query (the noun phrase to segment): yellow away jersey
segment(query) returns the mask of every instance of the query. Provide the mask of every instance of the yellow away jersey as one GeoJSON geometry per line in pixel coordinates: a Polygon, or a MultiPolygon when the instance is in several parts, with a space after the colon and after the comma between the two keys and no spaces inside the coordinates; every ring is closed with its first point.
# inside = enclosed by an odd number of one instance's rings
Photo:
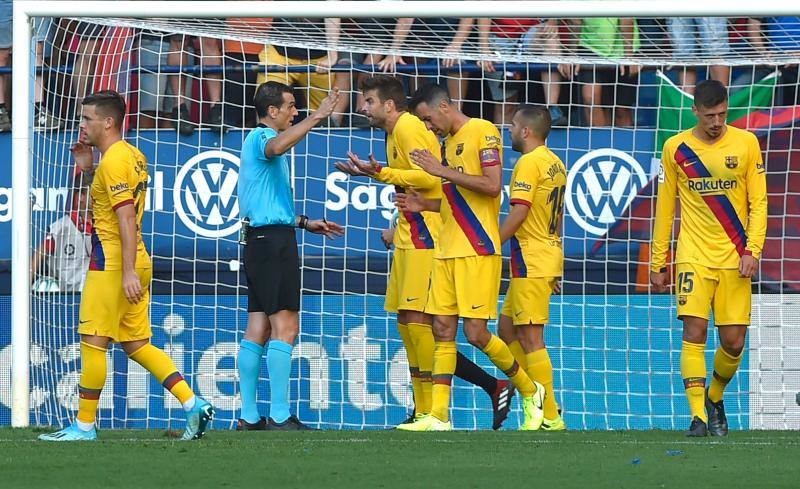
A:
{"type": "Polygon", "coordinates": [[[141,235],[148,174],[146,158],[137,148],[122,140],[114,144],[104,153],[96,170],[91,190],[93,218],[92,251],[89,270],[122,270],[122,259],[119,221],[115,211],[120,207],[126,205],[133,205],[136,213],[137,233],[137,247],[136,268],[147,268],[151,266],[149,256],[145,248],[141,235]]]}
{"type": "MultiPolygon", "coordinates": [[[[412,114],[406,112],[400,116],[391,134],[387,134],[386,145],[388,167],[382,168],[374,177],[380,181],[395,185],[397,192],[403,192],[408,188],[416,190],[428,199],[441,199],[441,180],[429,174],[410,161],[410,153],[415,150],[429,150],[433,155],[438,155],[440,151],[437,136],[426,128],[425,123],[412,114]]],[[[400,212],[393,243],[397,249],[433,249],[441,226],[441,218],[439,213],[433,212],[414,213],[410,212],[400,212]]]]}
{"type": "Polygon", "coordinates": [[[531,152],[523,155],[518,161],[512,173],[510,189],[510,204],[515,205],[524,205],[530,208],[526,218],[510,240],[511,258],[511,270],[513,278],[538,277],[561,277],[563,267],[563,253],[561,239],[559,234],[566,183],[566,166],[547,146],[540,146],[531,152]]]}
{"type": "Polygon", "coordinates": [[[666,256],[669,249],[677,196],[681,203],[681,221],[675,263],[693,263],[711,268],[738,269],[741,255],[750,254],[760,259],[766,235],[767,213],[766,176],[759,143],[755,134],[728,125],[725,135],[712,146],[702,142],[688,130],[674,136],[665,142],[659,179],[655,227],[653,235],[651,270],[657,272],[666,268],[666,256]]]}
{"type": "MultiPolygon", "coordinates": [[[[442,181],[443,198],[441,205],[442,228],[441,235],[447,238],[442,239],[435,255],[440,258],[450,258],[483,255],[501,255],[499,229],[500,195],[493,197],[460,187],[448,181],[442,181]]],[[[443,164],[469,175],[483,175],[483,168],[502,164],[502,141],[499,130],[491,122],[473,117],[458,132],[445,140],[445,156],[443,164]]]]}

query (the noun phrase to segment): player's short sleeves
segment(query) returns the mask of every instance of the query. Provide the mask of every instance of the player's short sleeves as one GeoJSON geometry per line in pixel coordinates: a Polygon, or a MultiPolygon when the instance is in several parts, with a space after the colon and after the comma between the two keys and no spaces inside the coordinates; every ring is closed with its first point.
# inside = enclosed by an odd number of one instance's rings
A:
{"type": "Polygon", "coordinates": [[[114,211],[125,205],[134,204],[134,193],[136,182],[132,177],[131,170],[137,162],[129,160],[123,151],[119,151],[116,158],[109,158],[101,165],[97,169],[98,176],[105,187],[111,206],[114,211]]]}
{"type": "Polygon", "coordinates": [[[253,156],[263,161],[270,162],[270,159],[266,157],[266,148],[269,142],[277,136],[277,132],[271,128],[267,127],[260,131],[259,130],[258,136],[255,142],[255,146],[258,150],[258,154],[253,154],[253,156]]]}
{"type": "Polygon", "coordinates": [[[517,166],[512,177],[510,192],[510,204],[514,205],[519,204],[525,205],[531,208],[533,202],[539,178],[539,171],[535,161],[529,159],[525,160],[524,156],[517,166]]]}
{"type": "Polygon", "coordinates": [[[494,124],[487,121],[482,128],[483,132],[482,139],[479,144],[479,154],[480,162],[482,167],[490,167],[502,164],[502,138],[498,129],[494,124]]]}

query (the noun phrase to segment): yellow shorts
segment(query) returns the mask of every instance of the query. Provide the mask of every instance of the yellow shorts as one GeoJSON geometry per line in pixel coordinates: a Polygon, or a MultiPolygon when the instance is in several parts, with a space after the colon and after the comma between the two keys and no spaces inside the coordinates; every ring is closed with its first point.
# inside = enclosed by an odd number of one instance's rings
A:
{"type": "Polygon", "coordinates": [[[431,249],[396,249],[394,253],[389,282],[387,286],[385,301],[385,310],[396,313],[403,310],[414,311],[424,311],[428,300],[428,294],[435,250],[431,249]]]}
{"type": "Polygon", "coordinates": [[[434,259],[427,307],[424,312],[435,315],[455,315],[465,318],[495,319],[497,315],[498,298],[502,268],[502,257],[498,255],[474,256],[454,258],[434,259]]]}
{"type": "Polygon", "coordinates": [[[258,85],[269,81],[275,81],[291,86],[305,87],[309,89],[306,97],[310,110],[316,110],[331,89],[333,78],[330,73],[316,73],[314,65],[324,58],[319,58],[311,60],[297,60],[284,57],[273,46],[269,46],[259,54],[260,64],[267,66],[308,66],[310,71],[298,72],[292,72],[273,70],[259,74],[257,78],[258,85]]]}
{"type": "Polygon", "coordinates": [[[122,270],[103,271],[89,270],[81,296],[78,333],[108,337],[118,343],[146,339],[152,336],[149,318],[150,284],[153,269],[136,269],[145,292],[143,300],[136,304],[129,304],[122,289],[122,270]]]}
{"type": "Polygon", "coordinates": [[[714,269],[695,264],[685,263],[678,263],[676,269],[676,289],[678,318],[685,316],[691,316],[709,319],[711,310],[714,314],[714,321],[717,326],[724,325],[749,325],[751,310],[751,279],[740,277],[737,269],[714,269]]]}
{"type": "Polygon", "coordinates": [[[549,307],[550,297],[557,280],[554,276],[537,278],[512,278],[504,301],[501,314],[512,319],[514,325],[543,325],[549,322],[549,307]]]}

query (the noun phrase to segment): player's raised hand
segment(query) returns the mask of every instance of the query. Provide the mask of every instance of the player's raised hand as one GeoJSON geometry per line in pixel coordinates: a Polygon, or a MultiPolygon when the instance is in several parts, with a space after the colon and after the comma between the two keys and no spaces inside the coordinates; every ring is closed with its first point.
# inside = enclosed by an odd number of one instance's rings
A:
{"type": "Polygon", "coordinates": [[[656,292],[664,292],[668,290],[668,272],[650,272],[650,281],[653,287],[656,292]]]}
{"type": "Polygon", "coordinates": [[[446,49],[445,47],[444,53],[447,57],[442,60],[442,66],[445,68],[451,68],[456,65],[461,63],[458,57],[460,54],[461,50],[451,43],[446,49]]]}
{"type": "Polygon", "coordinates": [[[320,234],[325,236],[330,239],[331,239],[344,235],[344,227],[334,222],[323,219],[319,220],[309,220],[306,224],[305,229],[315,234],[320,234]]]}
{"type": "Polygon", "coordinates": [[[380,163],[374,158],[374,154],[369,156],[369,161],[363,161],[354,152],[348,152],[348,162],[338,162],[334,165],[339,170],[352,176],[373,176],[380,171],[381,167],[380,163]]]}
{"type": "Polygon", "coordinates": [[[381,239],[383,243],[387,249],[391,249],[395,232],[395,228],[391,227],[393,228],[388,228],[381,231],[381,239]]]}
{"type": "Polygon", "coordinates": [[[425,198],[420,193],[410,188],[406,193],[399,193],[395,194],[395,203],[398,209],[403,212],[420,212],[425,210],[425,198]]]}
{"type": "Polygon", "coordinates": [[[127,299],[130,304],[136,304],[143,300],[145,295],[139,276],[137,275],[135,271],[123,271],[122,284],[123,291],[127,299]]]}
{"type": "Polygon", "coordinates": [[[87,172],[92,172],[94,169],[94,154],[91,146],[83,142],[78,141],[70,149],[70,151],[77,167],[82,171],[87,172]]]}
{"type": "Polygon", "coordinates": [[[326,119],[332,115],[341,95],[338,87],[334,87],[328,96],[324,98],[317,109],[311,116],[320,121],[326,119]]]}
{"type": "Polygon", "coordinates": [[[739,272],[740,276],[745,278],[749,278],[753,277],[756,273],[758,268],[758,260],[751,255],[743,255],[740,261],[739,272]]]}
{"type": "Polygon", "coordinates": [[[423,150],[415,149],[410,153],[411,161],[428,173],[432,175],[441,177],[444,173],[444,167],[436,157],[427,149],[423,150]]]}
{"type": "Polygon", "coordinates": [[[494,63],[490,60],[479,60],[477,64],[480,67],[486,72],[489,73],[495,72],[496,70],[494,63]]]}

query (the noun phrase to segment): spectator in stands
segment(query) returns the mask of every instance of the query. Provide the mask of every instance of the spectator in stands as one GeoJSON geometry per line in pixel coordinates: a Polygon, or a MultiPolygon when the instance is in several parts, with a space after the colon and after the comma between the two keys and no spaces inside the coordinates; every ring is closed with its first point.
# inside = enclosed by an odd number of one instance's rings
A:
{"type": "MultiPolygon", "coordinates": [[[[338,51],[270,45],[259,54],[260,63],[266,67],[264,73],[259,74],[257,84],[274,81],[295,87],[306,88],[302,92],[305,96],[307,109],[314,112],[333,87],[339,88],[340,92],[346,91],[348,87],[337,87],[337,81],[343,83],[346,78],[333,76],[330,69],[338,63],[338,51]],[[284,67],[276,71],[274,67],[284,67]]],[[[338,45],[341,25],[339,18],[320,19],[316,18],[274,18],[269,28],[282,36],[301,35],[312,38],[315,33],[319,32],[319,26],[324,24],[325,38],[316,40],[331,45],[338,45]]],[[[332,117],[327,119],[327,124],[338,125],[343,122],[343,112],[349,103],[347,95],[339,97],[332,117]]]]}
{"type": "MultiPolygon", "coordinates": [[[[220,39],[191,36],[177,34],[171,36],[168,58],[168,65],[182,68],[189,65],[190,59],[190,53],[194,53],[191,60],[199,58],[199,63],[203,66],[222,66],[223,62],[220,39]]],[[[192,93],[192,97],[198,101],[208,101],[210,105],[206,118],[200,117],[202,126],[220,130],[224,130],[222,108],[222,70],[212,73],[203,73],[198,94],[192,93]]],[[[168,78],[173,96],[177,99],[171,114],[171,118],[177,126],[179,132],[186,136],[193,134],[197,126],[191,119],[189,107],[186,101],[186,91],[185,81],[188,77],[182,73],[170,75],[168,78]]]]}
{"type": "Polygon", "coordinates": [[[31,283],[39,285],[33,288],[40,290],[55,291],[49,285],[53,280],[57,282],[59,292],[81,292],[89,265],[91,252],[92,219],[90,201],[91,173],[79,172],[73,179],[71,191],[72,198],[64,216],[52,223],[49,227],[44,240],[34,253],[31,271],[31,283]]]}
{"type": "MultiPolygon", "coordinates": [[[[589,64],[572,66],[561,65],[558,70],[565,76],[570,77],[574,76],[580,84],[586,122],[591,126],[609,126],[612,121],[619,127],[630,127],[634,125],[633,110],[637,101],[637,91],[640,66],[633,64],[616,64],[610,65],[589,64]],[[613,103],[603,103],[604,87],[608,87],[613,95],[613,103]],[[606,107],[612,108],[612,115],[608,114],[606,107]]],[[[634,58],[640,47],[638,28],[635,20],[630,18],[590,18],[572,20],[571,36],[578,36],[577,43],[571,40],[570,44],[577,44],[577,55],[586,58],[599,58],[612,61],[634,58]]]]}
{"type": "MultiPolygon", "coordinates": [[[[34,104],[34,127],[38,129],[54,129],[60,127],[61,123],[52,110],[48,108],[53,106],[55,101],[52,96],[45,100],[45,87],[44,78],[47,77],[48,81],[55,81],[51,77],[50,73],[37,72],[35,77],[34,104]]],[[[33,34],[33,39],[36,43],[36,67],[43,67],[45,58],[49,58],[51,53],[51,43],[54,33],[54,29],[52,29],[54,22],[52,18],[37,18],[33,34]]],[[[50,82],[49,87],[55,84],[50,82]]]]}
{"type": "MultiPolygon", "coordinates": [[[[224,120],[226,124],[237,127],[255,127],[257,122],[256,114],[252,102],[255,94],[258,72],[248,69],[249,65],[259,63],[259,54],[264,48],[264,44],[234,40],[224,40],[223,45],[223,50],[226,60],[224,90],[224,120]]],[[[272,21],[268,18],[227,18],[227,24],[238,32],[252,31],[257,34],[272,21]]]]}
{"type": "Polygon", "coordinates": [[[93,84],[95,71],[98,65],[98,53],[100,44],[106,31],[105,26],[88,22],[66,19],[62,19],[62,26],[66,35],[68,50],[72,56],[72,69],[71,90],[72,96],[68,110],[68,121],[78,124],[80,118],[82,101],[86,94],[94,90],[93,84]]]}
{"type": "MultiPolygon", "coordinates": [[[[768,19],[766,29],[769,46],[779,55],[800,55],[800,17],[794,16],[782,16],[768,19]]],[[[782,89],[782,96],[778,104],[785,106],[790,106],[800,104],[800,91],[797,87],[800,83],[800,71],[797,64],[790,64],[781,68],[781,76],[780,85],[782,89]]]]}
{"type": "MultiPolygon", "coordinates": [[[[504,19],[478,19],[479,43],[482,54],[487,57],[512,58],[534,53],[550,56],[558,56],[561,51],[557,20],[532,18],[504,19]]],[[[494,123],[505,124],[510,122],[517,105],[520,101],[520,86],[514,81],[524,79],[526,74],[497,71],[494,63],[487,58],[478,62],[486,73],[491,98],[494,102],[494,123]]],[[[554,125],[566,125],[567,120],[558,105],[561,77],[557,71],[541,70],[541,76],[547,105],[554,125]]]]}
{"type": "Polygon", "coordinates": [[[143,33],[139,36],[138,63],[140,70],[138,74],[138,120],[136,124],[138,128],[147,129],[158,127],[165,127],[166,118],[162,118],[164,113],[170,112],[174,98],[167,96],[169,90],[168,75],[160,70],[168,65],[168,56],[170,43],[168,38],[161,34],[151,33],[153,34],[143,33]]]}
{"type": "MultiPolygon", "coordinates": [[[[452,56],[443,60],[441,67],[451,69],[461,65],[457,58],[473,30],[474,18],[437,18],[429,19],[399,18],[393,30],[390,51],[399,52],[409,38],[417,45],[428,50],[436,50],[452,56]]],[[[364,63],[375,64],[383,73],[395,73],[397,64],[405,65],[408,61],[418,65],[429,63],[429,59],[419,57],[405,60],[400,55],[370,55],[364,63]]],[[[455,69],[457,76],[445,75],[448,91],[460,108],[467,91],[468,79],[460,69],[455,69]]],[[[411,76],[410,90],[414,91],[424,83],[438,83],[442,72],[436,73],[419,73],[411,76]]],[[[359,98],[359,106],[363,105],[361,98],[359,98]]],[[[381,22],[378,18],[372,22],[381,22]]]]}
{"type": "MultiPolygon", "coordinates": [[[[0,0],[0,67],[5,67],[10,65],[10,49],[13,43],[12,33],[13,4],[12,0],[0,0]]],[[[7,80],[9,76],[0,74],[0,132],[7,132],[11,130],[11,122],[9,113],[6,104],[6,98],[9,93],[7,80]]]]}
{"type": "MultiPolygon", "coordinates": [[[[674,49],[674,57],[681,62],[686,62],[701,56],[719,58],[729,55],[731,51],[728,34],[728,23],[726,18],[718,17],[705,17],[699,18],[677,17],[668,19],[668,30],[674,49]]],[[[688,93],[694,93],[697,77],[696,71],[689,67],[682,67],[678,73],[679,86],[688,93]]],[[[730,82],[730,67],[722,65],[711,65],[709,69],[710,78],[720,81],[727,87],[730,82]]]]}

